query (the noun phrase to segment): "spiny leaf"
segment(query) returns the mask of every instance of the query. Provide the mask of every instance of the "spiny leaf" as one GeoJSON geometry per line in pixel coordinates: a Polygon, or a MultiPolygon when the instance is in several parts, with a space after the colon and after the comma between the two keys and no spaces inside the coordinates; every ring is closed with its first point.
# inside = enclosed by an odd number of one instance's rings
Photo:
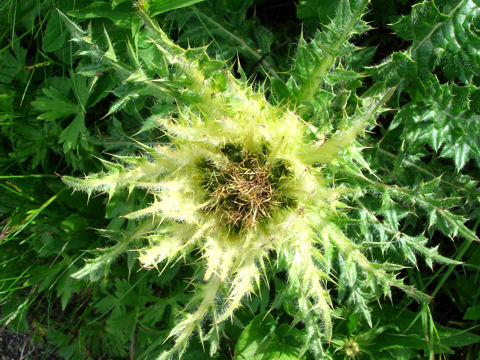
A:
{"type": "Polygon", "coordinates": [[[324,30],[316,33],[314,39],[307,43],[301,38],[299,44],[297,56],[292,74],[299,83],[300,87],[297,98],[298,103],[307,103],[313,100],[320,85],[324,77],[333,65],[335,58],[355,51],[356,47],[347,40],[352,36],[366,31],[371,28],[361,19],[362,14],[367,4],[365,0],[358,1],[352,6],[348,0],[341,0],[336,10],[335,18],[330,23],[326,25],[324,30]]]}
{"type": "Polygon", "coordinates": [[[436,77],[431,77],[428,82],[424,83],[425,95],[403,106],[397,114],[388,130],[393,131],[401,125],[401,138],[408,141],[405,148],[407,153],[413,155],[423,151],[425,144],[430,145],[442,157],[454,159],[456,170],[460,171],[469,160],[473,158],[480,164],[480,144],[479,140],[480,128],[480,115],[469,109],[471,102],[469,98],[474,90],[474,87],[462,87],[452,84],[440,84],[436,77]]]}
{"type": "Polygon", "coordinates": [[[480,8],[474,0],[450,0],[444,7],[442,12],[433,1],[427,1],[414,5],[411,15],[402,17],[398,22],[392,25],[397,34],[404,39],[413,41],[410,52],[413,59],[417,62],[420,76],[425,77],[439,65],[450,80],[457,78],[464,82],[469,82],[480,70],[480,39],[477,27],[480,14],[480,8]]]}

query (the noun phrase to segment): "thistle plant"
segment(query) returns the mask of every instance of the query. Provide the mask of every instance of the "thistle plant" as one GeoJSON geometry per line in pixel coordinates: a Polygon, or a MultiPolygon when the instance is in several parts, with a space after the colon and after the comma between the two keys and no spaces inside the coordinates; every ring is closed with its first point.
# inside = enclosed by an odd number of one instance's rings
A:
{"type": "MultiPolygon", "coordinates": [[[[87,264],[75,277],[96,279],[124,251],[136,249],[141,267],[161,270],[194,253],[197,257],[190,266],[196,270],[191,282],[194,294],[169,334],[175,343],[159,357],[170,358],[185,351],[190,337],[194,334],[211,343],[210,354],[216,353],[224,323],[235,317],[235,311],[266,282],[271,271],[282,269],[287,272],[289,291],[295,294],[298,318],[304,321],[308,335],[305,348],[321,354],[323,344],[331,340],[335,309],[330,293],[332,288],[348,294],[347,300],[372,323],[368,309],[369,300],[391,295],[391,288],[398,288],[417,300],[428,301],[429,297],[406,283],[397,273],[405,266],[387,261],[372,261],[366,248],[388,249],[384,242],[362,244],[363,240],[347,235],[343,227],[377,221],[367,218],[360,220],[349,217],[350,204],[360,198],[363,192],[373,189],[382,195],[386,206],[393,204],[392,197],[409,202],[410,190],[385,184],[372,174],[362,154],[363,147],[357,140],[386,109],[386,103],[396,90],[396,84],[378,82],[367,91],[343,104],[342,117],[326,120],[327,107],[337,101],[325,96],[324,113],[312,104],[322,87],[348,77],[357,81],[360,75],[343,69],[345,54],[357,50],[347,39],[369,28],[361,19],[367,2],[359,1],[352,9],[346,0],[341,5],[350,18],[342,24],[334,24],[309,43],[302,40],[299,53],[315,49],[317,56],[311,57],[312,69],[311,77],[296,74],[299,82],[294,101],[280,101],[272,96],[268,99],[267,90],[250,85],[239,68],[239,79],[225,61],[211,59],[206,48],[181,48],[140,8],[142,28],[126,46],[126,53],[119,53],[105,30],[106,51],[92,40],[91,31],[85,31],[61,14],[82,54],[92,59],[79,73],[98,76],[99,71],[110,70],[123,82],[120,100],[114,104],[108,115],[120,110],[125,103],[140,96],[154,98],[158,105],[145,123],[156,127],[165,135],[156,143],[138,143],[140,155],[115,156],[115,161],[102,160],[106,171],[80,178],[64,176],[63,181],[74,190],[89,193],[106,193],[110,198],[125,189],[130,193],[136,188],[149,194],[152,201],[145,207],[122,216],[129,220],[129,229],[120,235],[118,244],[87,264]],[[142,51],[147,48],[155,55],[142,58],[142,51]]],[[[422,253],[430,265],[434,261],[455,264],[459,262],[445,258],[417,238],[397,235],[393,225],[391,245],[397,239],[405,254],[422,253]]],[[[474,239],[474,235],[457,219],[456,225],[465,236],[474,239]]],[[[415,264],[415,257],[404,256],[415,264]]],[[[362,203],[359,199],[356,206],[361,210],[362,203]]],[[[277,86],[280,80],[271,79],[277,86]]]]}

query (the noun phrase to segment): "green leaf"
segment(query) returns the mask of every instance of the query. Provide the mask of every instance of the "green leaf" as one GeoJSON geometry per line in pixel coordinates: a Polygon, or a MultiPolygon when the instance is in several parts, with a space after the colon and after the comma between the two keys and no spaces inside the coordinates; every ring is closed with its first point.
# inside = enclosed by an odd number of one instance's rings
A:
{"type": "Polygon", "coordinates": [[[457,170],[461,170],[469,160],[473,158],[480,164],[480,146],[478,134],[480,134],[480,115],[470,110],[470,94],[474,92],[474,87],[462,87],[452,84],[440,84],[437,78],[432,76],[428,81],[424,83],[425,95],[403,106],[401,110],[397,113],[389,129],[389,132],[402,125],[400,137],[406,141],[406,153],[413,156],[423,151],[426,143],[439,153],[441,157],[453,159],[457,170]]]}
{"type": "Polygon", "coordinates": [[[61,19],[67,27],[72,35],[73,39],[72,40],[79,42],[84,41],[91,45],[92,41],[90,34],[86,31],[83,30],[68,17],[59,10],[58,11],[59,15],[61,19]]]}
{"type": "Polygon", "coordinates": [[[370,64],[374,57],[377,50],[377,46],[372,46],[364,49],[362,49],[358,51],[353,54],[352,55],[349,60],[349,68],[351,68],[356,71],[363,71],[366,66],[370,64]]]}
{"type": "Polygon", "coordinates": [[[393,232],[397,233],[398,232],[398,228],[399,220],[397,214],[397,210],[392,200],[386,191],[383,195],[382,209],[382,213],[385,217],[386,223],[390,228],[393,232]]]}
{"type": "Polygon", "coordinates": [[[332,71],[328,74],[325,76],[325,80],[328,84],[332,85],[339,82],[345,82],[350,81],[357,80],[362,77],[361,76],[361,75],[354,71],[347,70],[339,68],[332,71]]]}
{"type": "Polygon", "coordinates": [[[62,310],[65,310],[68,303],[72,297],[74,293],[76,293],[80,291],[82,287],[82,284],[76,280],[71,278],[68,274],[64,274],[59,281],[57,285],[57,296],[60,297],[62,310]]]}
{"type": "Polygon", "coordinates": [[[284,82],[278,79],[274,78],[272,79],[271,80],[271,84],[273,92],[278,100],[281,101],[288,101],[292,96],[290,90],[284,82]]]}
{"type": "Polygon", "coordinates": [[[455,214],[448,210],[455,206],[457,202],[455,199],[450,198],[438,199],[421,193],[421,190],[417,189],[412,190],[404,188],[393,187],[388,189],[390,196],[398,198],[398,199],[413,204],[417,204],[428,212],[436,212],[436,220],[435,227],[447,236],[453,237],[459,235],[469,240],[480,241],[474,232],[464,225],[467,219],[463,216],[455,214]]]}
{"type": "Polygon", "coordinates": [[[93,259],[87,261],[83,268],[82,268],[70,276],[76,279],[83,279],[87,278],[91,281],[96,281],[107,274],[111,264],[126,250],[127,246],[127,242],[123,241],[125,242],[120,242],[114,246],[108,249],[102,249],[103,255],[93,259]]]}
{"type": "Polygon", "coordinates": [[[106,57],[112,61],[116,62],[117,61],[117,57],[108,33],[104,27],[105,38],[106,37],[108,45],[108,49],[105,53],[104,56],[106,57]]]}
{"type": "Polygon", "coordinates": [[[291,329],[288,325],[284,324],[279,328],[278,332],[281,337],[277,336],[276,330],[277,322],[269,313],[263,313],[256,316],[245,328],[242,332],[236,344],[234,359],[239,360],[249,359],[254,360],[297,360],[301,359],[300,351],[298,342],[288,343],[288,337],[289,331],[292,335],[294,330],[290,331],[291,329]]]}
{"type": "Polygon", "coordinates": [[[417,320],[418,318],[416,313],[404,309],[400,312],[395,307],[385,304],[381,308],[376,311],[378,317],[385,323],[395,324],[396,331],[389,330],[381,334],[376,338],[375,345],[375,349],[385,350],[398,347],[403,348],[412,348],[427,351],[431,348],[435,354],[445,353],[454,354],[453,348],[457,348],[476,343],[480,340],[480,336],[476,335],[471,332],[465,330],[442,326],[436,323],[431,325],[435,327],[435,335],[431,338],[426,338],[425,333],[425,329],[421,322],[417,320]]]}
{"type": "Polygon", "coordinates": [[[480,304],[474,304],[468,308],[463,317],[464,320],[479,320],[480,318],[480,304]]]}
{"type": "Polygon", "coordinates": [[[60,226],[61,229],[66,233],[70,235],[74,233],[86,230],[88,227],[88,219],[80,215],[76,214],[71,214],[61,221],[60,226]]]}
{"type": "Polygon", "coordinates": [[[66,40],[66,35],[65,28],[61,26],[60,20],[58,12],[54,12],[52,11],[48,22],[46,27],[45,34],[43,38],[42,48],[46,52],[52,52],[60,49],[64,44],[66,40]]]}
{"type": "Polygon", "coordinates": [[[184,31],[179,40],[187,44],[194,40],[199,45],[203,45],[207,42],[213,41],[213,46],[219,58],[233,58],[240,54],[251,63],[247,65],[254,65],[262,69],[269,75],[274,78],[280,78],[275,65],[270,56],[262,56],[270,53],[273,40],[273,36],[270,30],[262,26],[257,21],[245,21],[247,7],[248,3],[246,1],[242,6],[243,10],[235,11],[229,11],[223,8],[219,8],[208,2],[196,7],[180,13],[186,18],[181,21],[182,24],[188,19],[184,26],[184,31]]]}
{"type": "Polygon", "coordinates": [[[7,85],[11,83],[14,79],[16,75],[20,73],[25,65],[26,50],[20,48],[21,50],[14,54],[12,52],[8,51],[0,53],[0,84],[3,85],[3,84],[7,85]]]}
{"type": "Polygon", "coordinates": [[[392,25],[396,33],[402,38],[413,42],[410,52],[413,59],[417,62],[420,76],[425,77],[439,65],[450,80],[457,78],[464,82],[469,82],[480,70],[480,54],[478,50],[480,46],[480,38],[477,30],[480,13],[480,7],[472,0],[451,0],[444,9],[445,14],[437,7],[433,1],[427,1],[414,5],[411,15],[402,17],[398,22],[392,25]]]}
{"type": "Polygon", "coordinates": [[[85,126],[85,115],[82,113],[78,113],[74,119],[60,134],[59,139],[59,143],[63,143],[63,147],[65,152],[67,152],[75,148],[79,139],[80,135],[84,135],[88,133],[88,132],[85,126]]]}
{"type": "MultiPolygon", "coordinates": [[[[366,67],[366,74],[371,75],[376,81],[383,82],[389,87],[398,86],[397,97],[403,89],[408,92],[413,99],[424,95],[425,91],[418,77],[417,63],[412,58],[405,54],[400,52],[394,52],[386,61],[379,65],[375,66],[366,67]]],[[[398,99],[395,100],[398,104],[398,99]]]]}
{"type": "Polygon", "coordinates": [[[153,16],[176,9],[187,7],[204,1],[206,0],[150,0],[148,6],[148,10],[151,16],[153,16]]]}
{"type": "Polygon", "coordinates": [[[378,344],[378,350],[381,351],[398,348],[408,348],[413,349],[422,350],[426,349],[427,345],[425,339],[421,335],[413,334],[404,335],[402,334],[391,334],[386,333],[379,335],[376,339],[376,344],[378,344]]]}
{"type": "Polygon", "coordinates": [[[300,0],[297,6],[297,17],[300,19],[305,19],[309,18],[318,17],[320,24],[328,24],[335,15],[340,2],[336,1],[310,0],[300,0]]]}
{"type": "Polygon", "coordinates": [[[466,330],[458,329],[447,327],[439,327],[440,339],[439,343],[444,346],[452,347],[457,348],[462,347],[480,342],[480,336],[477,335],[471,332],[466,330]]]}
{"type": "Polygon", "coordinates": [[[75,115],[81,111],[80,106],[71,99],[69,95],[71,91],[71,87],[68,79],[60,78],[50,78],[50,86],[42,89],[44,96],[37,97],[32,103],[32,104],[37,110],[41,112],[38,118],[49,121],[65,118],[72,115],[75,115]]]}
{"type": "Polygon", "coordinates": [[[297,55],[292,73],[293,77],[301,84],[297,98],[298,103],[310,103],[315,97],[324,77],[334,64],[334,60],[338,57],[352,53],[357,49],[354,45],[347,41],[352,35],[363,33],[371,28],[361,19],[368,1],[361,0],[352,4],[347,0],[340,0],[336,9],[335,16],[333,20],[329,22],[323,31],[317,31],[314,38],[308,44],[301,36],[299,43],[297,55]]]}
{"type": "Polygon", "coordinates": [[[130,28],[132,21],[132,19],[135,15],[133,7],[129,4],[118,4],[113,12],[112,9],[112,5],[106,2],[95,1],[84,8],[67,12],[68,15],[75,18],[84,20],[88,19],[99,18],[107,18],[113,22],[117,26],[123,28],[130,28]]]}

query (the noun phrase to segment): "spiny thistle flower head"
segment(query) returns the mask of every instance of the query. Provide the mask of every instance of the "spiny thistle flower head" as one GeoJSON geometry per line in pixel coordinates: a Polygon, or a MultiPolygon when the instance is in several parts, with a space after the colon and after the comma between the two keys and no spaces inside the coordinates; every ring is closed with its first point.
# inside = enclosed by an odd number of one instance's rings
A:
{"type": "Polygon", "coordinates": [[[288,264],[288,277],[291,288],[298,294],[298,307],[312,327],[317,325],[316,317],[321,319],[324,338],[329,339],[332,331],[331,319],[332,307],[327,285],[331,281],[332,253],[341,253],[347,264],[361,270],[368,285],[388,295],[392,286],[398,287],[415,296],[423,296],[405,284],[389,271],[393,266],[371,263],[356,244],[345,236],[333,220],[341,207],[340,192],[325,176],[325,167],[345,150],[356,151],[350,146],[369,121],[373,121],[391,90],[365,100],[355,115],[347,120],[343,129],[322,142],[311,135],[313,127],[285,105],[273,106],[266,100],[265,95],[233,76],[223,63],[210,60],[203,50],[183,50],[170,41],[160,28],[146,17],[152,44],[171,68],[167,78],[152,78],[143,71],[140,60],[133,55],[135,66],[129,74],[119,62],[112,48],[105,53],[92,46],[87,34],[66,19],[76,40],[87,48],[86,52],[124,74],[126,80],[150,88],[153,93],[174,97],[179,107],[169,115],[152,117],[169,138],[168,142],[152,146],[142,145],[144,156],[118,157],[118,163],[104,162],[107,172],[88,176],[83,179],[64,177],[64,181],[75,190],[113,194],[123,188],[140,188],[153,195],[154,201],[146,207],[125,216],[139,223],[131,238],[146,239],[147,245],[139,250],[139,260],[144,267],[156,267],[174,262],[196,249],[202,254],[195,264],[203,279],[195,285],[195,295],[169,336],[177,338],[174,347],[162,355],[166,358],[184,350],[188,339],[194,331],[202,332],[202,320],[209,317],[214,327],[231,318],[244,299],[257,289],[270,259],[284,259],[288,264]]]}

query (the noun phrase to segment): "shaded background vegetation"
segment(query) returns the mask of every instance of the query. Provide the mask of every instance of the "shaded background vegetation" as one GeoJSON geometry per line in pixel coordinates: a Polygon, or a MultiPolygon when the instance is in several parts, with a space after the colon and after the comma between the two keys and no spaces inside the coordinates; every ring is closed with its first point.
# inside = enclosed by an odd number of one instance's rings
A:
{"type": "MultiPolygon", "coordinates": [[[[62,185],[59,175],[80,175],[101,171],[97,157],[106,158],[112,153],[123,155],[138,152],[129,137],[148,143],[159,142],[160,132],[144,120],[156,104],[152,98],[134,97],[110,72],[86,67],[56,10],[61,10],[84,28],[90,25],[99,42],[105,42],[102,29],[107,28],[114,43],[123,41],[142,23],[131,0],[87,1],[26,0],[1,2],[0,6],[0,322],[13,331],[30,333],[35,344],[46,344],[45,356],[79,359],[147,359],[158,354],[178,312],[192,295],[186,280],[191,276],[189,268],[179,263],[162,271],[140,271],[134,250],[109,265],[108,274],[91,283],[77,280],[70,276],[84,265],[84,259],[99,255],[111,243],[109,231],[122,230],[125,220],[117,217],[147,201],[143,193],[113,197],[73,194],[62,185]]],[[[365,207],[351,210],[365,233],[380,234],[375,240],[381,242],[388,226],[413,237],[425,236],[445,256],[464,262],[460,266],[434,265],[433,270],[413,252],[404,256],[414,265],[401,273],[417,288],[433,296],[431,304],[419,304],[397,292],[392,302],[372,303],[372,328],[357,312],[341,305],[342,294],[338,294],[338,316],[329,353],[336,359],[350,358],[353,341],[360,346],[359,358],[388,359],[421,359],[443,355],[450,359],[478,359],[480,332],[479,243],[462,239],[462,224],[476,232],[480,221],[478,187],[479,171],[480,95],[478,58],[465,56],[480,42],[467,36],[464,43],[420,42],[421,34],[449,23],[450,17],[436,13],[430,2],[399,0],[372,1],[364,18],[373,28],[353,40],[361,49],[350,66],[367,75],[360,86],[345,82],[361,94],[376,80],[401,85],[389,106],[401,110],[387,112],[364,143],[370,167],[387,184],[401,184],[412,191],[402,204],[374,194],[365,184],[360,194],[365,207]],[[406,61],[401,53],[410,47],[415,63],[406,61]],[[376,225],[362,222],[372,214],[382,221],[376,225]],[[446,53],[437,59],[425,59],[425,55],[446,53]],[[412,196],[427,206],[419,207],[411,200],[412,196]],[[450,210],[452,217],[444,217],[442,210],[450,210]],[[420,24],[409,20],[421,17],[420,24]]],[[[207,45],[211,58],[228,59],[235,70],[239,65],[254,83],[263,84],[274,103],[288,97],[287,78],[301,38],[310,39],[337,13],[336,1],[159,1],[151,0],[150,11],[174,40],[184,47],[207,45]]],[[[285,290],[286,277],[279,272],[257,294],[225,329],[226,336],[216,359],[245,358],[272,359],[282,354],[282,359],[295,359],[291,350],[301,344],[303,326],[291,327],[294,301],[285,290]]],[[[452,14],[464,5],[479,6],[475,1],[435,1],[444,14],[452,14]]],[[[194,339],[185,359],[206,358],[198,339],[194,339]]],[[[478,11],[463,26],[478,39],[480,19],[478,11]]],[[[346,229],[353,236],[360,231],[350,224],[346,229]]]]}

